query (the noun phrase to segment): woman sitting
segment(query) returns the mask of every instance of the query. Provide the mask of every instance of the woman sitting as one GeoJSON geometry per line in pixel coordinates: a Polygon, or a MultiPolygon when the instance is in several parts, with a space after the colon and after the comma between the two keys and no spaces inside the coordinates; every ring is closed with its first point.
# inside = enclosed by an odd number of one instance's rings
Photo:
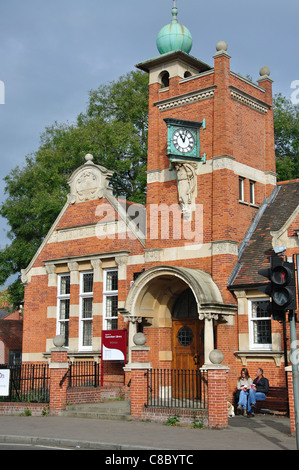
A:
{"type": "Polygon", "coordinates": [[[242,368],[240,377],[238,378],[237,385],[237,389],[240,393],[239,394],[239,398],[238,402],[237,411],[241,412],[242,411],[244,416],[248,415],[247,414],[247,403],[249,391],[253,382],[250,376],[247,368],[242,368]]]}

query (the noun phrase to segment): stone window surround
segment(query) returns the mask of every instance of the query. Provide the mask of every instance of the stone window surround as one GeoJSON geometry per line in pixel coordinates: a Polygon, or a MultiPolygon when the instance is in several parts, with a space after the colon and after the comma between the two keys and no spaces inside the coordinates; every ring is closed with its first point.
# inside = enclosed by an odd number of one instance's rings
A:
{"type": "MultiPolygon", "coordinates": [[[[284,357],[284,352],[279,348],[280,334],[279,338],[272,333],[272,350],[254,349],[250,349],[249,340],[249,331],[247,336],[239,333],[239,350],[234,352],[235,356],[240,359],[242,366],[246,367],[250,361],[262,360],[267,361],[274,361],[276,366],[280,368],[284,357]]],[[[256,289],[248,291],[243,289],[239,290],[234,290],[234,293],[237,298],[238,304],[238,315],[248,315],[249,302],[253,300],[263,300],[269,298],[264,296],[256,289]]]]}
{"type": "MultiPolygon", "coordinates": [[[[119,280],[126,280],[127,276],[127,267],[129,251],[117,251],[94,255],[88,255],[55,259],[44,261],[47,274],[48,274],[48,287],[57,287],[58,274],[70,273],[70,283],[79,285],[80,281],[80,272],[93,269],[94,273],[94,282],[103,282],[103,270],[107,268],[118,267],[119,280]]],[[[72,342],[70,337],[69,352],[69,357],[75,359],[75,357],[88,357],[93,356],[95,360],[99,360],[101,353],[100,337],[91,351],[78,350],[72,342]]],[[[57,305],[48,306],[47,313],[47,318],[57,318],[57,305]]],[[[79,306],[70,304],[70,316],[78,316],[79,306]]],[[[47,339],[47,353],[43,354],[47,358],[48,352],[53,346],[52,339],[47,339]]],[[[77,337],[74,341],[79,345],[77,337]]],[[[119,307],[123,306],[119,302],[119,307]]],[[[100,310],[102,313],[102,304],[100,310]]]]}
{"type": "Polygon", "coordinates": [[[119,267],[119,280],[126,280],[126,268],[130,251],[119,251],[117,252],[110,252],[102,254],[92,255],[88,255],[55,259],[44,261],[47,274],[48,274],[48,287],[57,287],[57,274],[60,274],[64,272],[71,272],[71,284],[79,284],[78,272],[94,269],[94,282],[103,282],[102,271],[105,267],[119,267]]]}

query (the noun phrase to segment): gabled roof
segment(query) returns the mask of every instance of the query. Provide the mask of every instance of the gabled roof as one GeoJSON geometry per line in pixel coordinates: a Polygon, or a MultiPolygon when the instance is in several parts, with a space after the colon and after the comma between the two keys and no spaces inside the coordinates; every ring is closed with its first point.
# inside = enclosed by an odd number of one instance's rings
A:
{"type": "Polygon", "coordinates": [[[293,220],[299,215],[299,179],[279,183],[274,189],[269,199],[265,199],[245,236],[239,248],[239,258],[237,263],[232,272],[228,282],[228,287],[232,289],[240,287],[259,285],[265,282],[265,278],[259,275],[258,271],[262,266],[269,267],[269,257],[274,256],[273,241],[275,242],[275,233],[286,232],[293,220]]]}
{"type": "MultiPolygon", "coordinates": [[[[108,205],[116,215],[113,220],[122,220],[125,225],[128,232],[131,232],[140,246],[144,248],[145,242],[145,229],[144,224],[145,220],[144,207],[139,204],[132,203],[115,198],[109,183],[111,177],[113,173],[102,166],[94,164],[92,155],[88,154],[85,157],[86,162],[73,172],[68,182],[70,186],[70,193],[68,194],[67,201],[31,261],[27,268],[22,270],[22,282],[27,283],[27,275],[40,255],[48,244],[55,243],[60,241],[54,237],[58,230],[75,230],[88,225],[93,226],[92,235],[88,236],[99,238],[98,225],[102,216],[107,221],[110,215],[104,217],[105,211],[98,213],[97,208],[101,209],[101,203],[108,205]],[[139,217],[135,215],[138,213],[139,217]]],[[[71,243],[65,241],[70,249],[71,249],[71,243]]],[[[93,246],[92,249],[96,250],[100,247],[93,246]]],[[[65,257],[69,256],[66,252],[65,257]]]]}

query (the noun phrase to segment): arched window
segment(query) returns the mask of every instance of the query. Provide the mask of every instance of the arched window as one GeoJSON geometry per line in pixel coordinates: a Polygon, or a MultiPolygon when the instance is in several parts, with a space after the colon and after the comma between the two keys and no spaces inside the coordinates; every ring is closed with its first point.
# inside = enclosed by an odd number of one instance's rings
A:
{"type": "Polygon", "coordinates": [[[161,87],[164,88],[169,87],[169,72],[165,71],[163,72],[162,72],[160,76],[161,78],[161,87]]]}
{"type": "Polygon", "coordinates": [[[196,300],[191,289],[189,288],[180,294],[174,306],[172,315],[174,319],[179,319],[196,318],[198,317],[196,300]]]}

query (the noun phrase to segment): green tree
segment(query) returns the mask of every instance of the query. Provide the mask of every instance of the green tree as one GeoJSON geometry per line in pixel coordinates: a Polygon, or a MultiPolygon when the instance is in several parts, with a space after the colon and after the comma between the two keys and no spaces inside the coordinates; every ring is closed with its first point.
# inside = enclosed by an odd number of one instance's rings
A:
{"type": "MultiPolygon", "coordinates": [[[[74,170],[84,163],[85,153],[93,153],[94,162],[114,171],[111,182],[116,196],[124,195],[130,201],[145,203],[146,187],[146,166],[148,111],[148,75],[139,71],[134,71],[107,85],[102,85],[96,90],[90,92],[87,110],[79,115],[75,124],[55,124],[45,129],[41,137],[39,149],[33,154],[26,157],[24,168],[17,167],[5,177],[5,192],[7,197],[0,209],[0,215],[6,219],[10,227],[8,235],[11,242],[0,254],[0,286],[11,276],[19,272],[28,265],[64,204],[69,188],[67,181],[74,170]]],[[[22,301],[23,291],[19,277],[8,287],[8,291],[15,305],[22,301]]]]}
{"type": "Polygon", "coordinates": [[[291,101],[279,94],[274,96],[274,120],[275,142],[276,164],[276,168],[278,176],[278,181],[282,181],[291,179],[295,179],[299,177],[299,105],[293,105],[291,101]]]}

